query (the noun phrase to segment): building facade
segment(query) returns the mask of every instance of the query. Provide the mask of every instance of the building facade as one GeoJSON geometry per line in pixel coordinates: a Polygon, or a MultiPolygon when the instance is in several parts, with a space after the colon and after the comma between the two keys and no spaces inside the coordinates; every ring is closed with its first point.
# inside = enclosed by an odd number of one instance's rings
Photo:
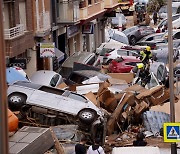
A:
{"type": "Polygon", "coordinates": [[[19,66],[25,69],[25,70],[29,76],[37,70],[46,69],[54,70],[58,70],[59,65],[62,61],[62,60],[78,51],[85,52],[91,52],[95,51],[98,46],[104,41],[105,35],[105,27],[107,18],[119,5],[118,0],[34,0],[36,1],[28,0],[4,0],[3,10],[4,20],[5,43],[6,49],[6,55],[9,60],[10,66],[16,65],[17,62],[22,63],[22,65],[17,64],[19,66]],[[55,58],[40,58],[40,43],[45,43],[47,42],[55,42],[56,52],[57,53],[55,58]],[[23,63],[26,63],[25,67],[22,67],[23,63]],[[65,54],[62,56],[61,52],[65,54]]]}
{"type": "Polygon", "coordinates": [[[32,1],[30,0],[15,0],[17,1],[9,0],[4,0],[3,3],[3,18],[4,30],[5,48],[7,60],[8,60],[7,65],[10,66],[19,66],[26,70],[31,66],[31,56],[33,52],[34,42],[33,27],[32,23],[33,19],[32,14],[32,1]]]}

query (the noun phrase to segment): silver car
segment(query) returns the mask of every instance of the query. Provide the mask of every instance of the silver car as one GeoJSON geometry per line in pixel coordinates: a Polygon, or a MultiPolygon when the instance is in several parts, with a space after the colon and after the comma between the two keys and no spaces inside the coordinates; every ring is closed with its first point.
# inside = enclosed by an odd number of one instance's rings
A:
{"type": "Polygon", "coordinates": [[[75,52],[72,56],[68,57],[64,62],[61,67],[61,69],[59,73],[60,75],[61,73],[62,77],[67,78],[73,70],[73,67],[74,63],[80,63],[89,65],[93,65],[96,60],[96,58],[95,53],[87,52],[75,52]]]}
{"type": "Polygon", "coordinates": [[[63,81],[62,76],[59,74],[53,71],[47,70],[38,70],[40,71],[36,71],[30,78],[31,82],[43,85],[55,87],[62,83],[63,81]]]}
{"type": "Polygon", "coordinates": [[[71,123],[77,124],[77,121],[83,123],[83,125],[86,124],[90,124],[94,125],[94,123],[100,123],[103,121],[103,117],[104,113],[90,101],[90,100],[83,96],[69,91],[66,91],[47,86],[43,86],[38,84],[36,84],[29,82],[21,82],[19,81],[9,86],[7,91],[8,95],[8,99],[9,107],[13,110],[20,110],[22,111],[24,106],[29,107],[31,108],[30,112],[32,112],[32,107],[36,109],[33,110],[36,114],[43,114],[52,115],[57,117],[57,119],[62,119],[62,118],[71,123]]]}

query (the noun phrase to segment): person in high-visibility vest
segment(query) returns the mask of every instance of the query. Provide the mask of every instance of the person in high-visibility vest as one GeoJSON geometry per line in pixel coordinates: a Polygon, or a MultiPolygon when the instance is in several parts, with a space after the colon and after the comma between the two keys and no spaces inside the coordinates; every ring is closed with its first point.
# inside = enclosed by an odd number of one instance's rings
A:
{"type": "Polygon", "coordinates": [[[151,47],[149,46],[147,46],[145,50],[140,51],[140,52],[142,63],[146,65],[147,64],[149,64],[149,60],[152,59],[151,47]]]}
{"type": "Polygon", "coordinates": [[[149,69],[146,69],[144,64],[142,63],[138,63],[137,66],[138,70],[136,74],[136,77],[138,77],[135,83],[136,83],[140,82],[138,81],[141,80],[141,84],[144,88],[146,84],[150,82],[151,77],[149,71],[149,69]]]}

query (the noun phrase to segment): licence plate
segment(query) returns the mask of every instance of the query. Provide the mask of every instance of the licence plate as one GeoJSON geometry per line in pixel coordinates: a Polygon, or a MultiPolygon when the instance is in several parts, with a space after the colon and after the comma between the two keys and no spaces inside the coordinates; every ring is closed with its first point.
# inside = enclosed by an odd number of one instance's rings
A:
{"type": "Polygon", "coordinates": [[[128,9],[130,7],[126,6],[121,7],[122,10],[128,9]]]}

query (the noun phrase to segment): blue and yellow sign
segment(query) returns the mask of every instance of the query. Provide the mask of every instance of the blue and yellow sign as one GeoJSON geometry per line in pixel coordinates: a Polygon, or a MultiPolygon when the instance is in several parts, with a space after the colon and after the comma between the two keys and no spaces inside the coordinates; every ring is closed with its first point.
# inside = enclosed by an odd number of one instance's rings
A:
{"type": "Polygon", "coordinates": [[[164,127],[163,131],[164,129],[164,142],[180,142],[180,123],[164,123],[163,129],[164,127]]]}

